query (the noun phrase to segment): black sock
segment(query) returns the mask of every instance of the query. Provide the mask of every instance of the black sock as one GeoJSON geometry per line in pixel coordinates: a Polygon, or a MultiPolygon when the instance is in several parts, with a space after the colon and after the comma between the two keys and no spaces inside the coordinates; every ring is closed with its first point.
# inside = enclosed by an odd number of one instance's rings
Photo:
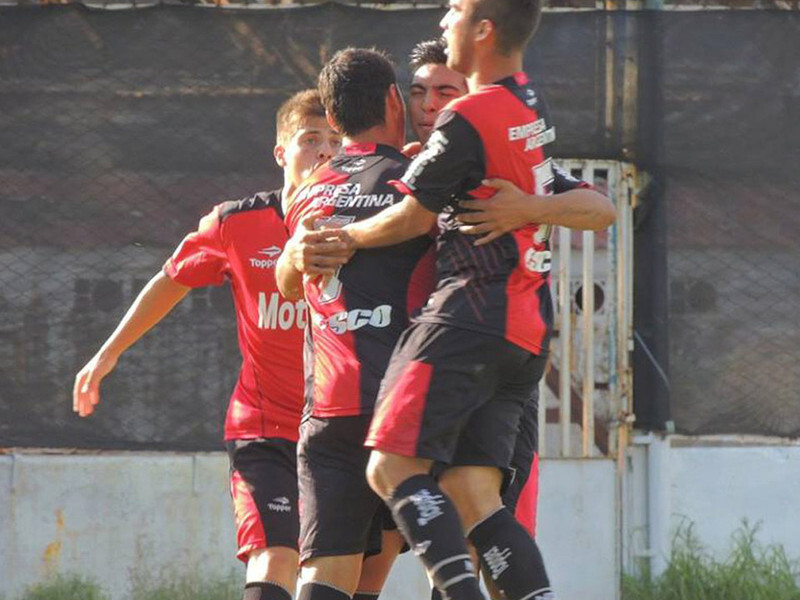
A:
{"type": "Polygon", "coordinates": [[[528,533],[507,509],[502,508],[474,527],[468,537],[478,551],[484,575],[491,578],[508,600],[555,600],[538,546],[528,533]]]}
{"type": "Polygon", "coordinates": [[[344,591],[325,583],[317,582],[309,582],[303,584],[300,589],[298,596],[298,600],[351,600],[351,596],[344,591]]]}
{"type": "Polygon", "coordinates": [[[380,592],[374,593],[376,592],[363,592],[357,591],[353,596],[352,600],[377,600],[379,596],[380,592]]]}
{"type": "Polygon", "coordinates": [[[415,554],[421,559],[434,583],[445,599],[460,600],[484,600],[464,538],[460,521],[454,506],[440,488],[434,478],[426,474],[411,476],[398,486],[389,504],[396,522],[415,554]]]}
{"type": "Polygon", "coordinates": [[[287,589],[277,584],[270,582],[252,582],[245,585],[243,600],[292,600],[292,596],[287,589]]]}
{"type": "Polygon", "coordinates": [[[431,600],[443,600],[443,598],[441,592],[435,587],[434,586],[431,590],[431,600]]]}

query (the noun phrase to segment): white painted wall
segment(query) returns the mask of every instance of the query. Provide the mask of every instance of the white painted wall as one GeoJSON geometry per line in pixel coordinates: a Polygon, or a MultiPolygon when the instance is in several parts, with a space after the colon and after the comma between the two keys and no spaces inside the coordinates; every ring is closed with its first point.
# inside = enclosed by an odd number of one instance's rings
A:
{"type": "MultiPolygon", "coordinates": [[[[96,579],[119,600],[128,592],[132,574],[164,576],[172,572],[199,572],[208,577],[223,576],[240,567],[234,557],[235,543],[232,514],[227,489],[227,458],[222,454],[107,453],[100,455],[76,455],[17,453],[0,456],[0,594],[11,600],[26,587],[55,572],[76,572],[96,579]]],[[[544,492],[540,506],[540,542],[560,600],[616,600],[616,575],[614,559],[613,464],[607,460],[545,460],[542,466],[541,484],[544,492]]],[[[428,596],[428,585],[416,558],[408,554],[400,559],[382,597],[386,600],[422,600],[428,596]]]]}
{"type": "Polygon", "coordinates": [[[790,558],[800,560],[800,443],[774,439],[731,437],[695,438],[672,436],[665,439],[657,437],[640,438],[631,451],[624,511],[625,523],[626,569],[630,571],[640,567],[651,551],[656,573],[667,564],[672,539],[678,526],[691,522],[697,537],[718,559],[724,559],[730,551],[732,536],[746,518],[751,525],[760,524],[756,538],[759,543],[782,545],[790,558]]]}

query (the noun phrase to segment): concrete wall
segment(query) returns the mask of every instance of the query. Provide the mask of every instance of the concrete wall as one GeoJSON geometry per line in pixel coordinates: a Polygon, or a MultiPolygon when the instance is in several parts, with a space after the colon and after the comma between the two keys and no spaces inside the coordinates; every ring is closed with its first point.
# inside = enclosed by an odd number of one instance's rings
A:
{"type": "MultiPolygon", "coordinates": [[[[174,572],[201,572],[206,576],[225,576],[235,569],[244,574],[236,560],[233,524],[227,488],[227,459],[221,454],[178,454],[128,453],[85,455],[15,453],[0,456],[0,594],[11,600],[27,586],[57,572],[75,572],[95,578],[118,599],[124,598],[133,576],[159,577],[174,572]]],[[[544,460],[540,482],[545,492],[540,503],[540,542],[555,586],[562,600],[616,600],[616,587],[613,464],[607,460],[544,460]]],[[[402,556],[382,597],[388,600],[420,600],[428,595],[426,579],[414,556],[402,556]]]]}
{"type": "Polygon", "coordinates": [[[800,496],[800,443],[777,439],[730,436],[697,438],[678,436],[663,438],[649,436],[636,439],[630,454],[624,510],[625,569],[633,572],[650,560],[655,571],[660,572],[667,564],[673,538],[678,528],[691,524],[695,535],[717,559],[724,559],[731,549],[732,537],[746,519],[750,526],[758,525],[756,540],[763,545],[782,545],[790,558],[800,559],[800,519],[798,511],[800,496]]]}

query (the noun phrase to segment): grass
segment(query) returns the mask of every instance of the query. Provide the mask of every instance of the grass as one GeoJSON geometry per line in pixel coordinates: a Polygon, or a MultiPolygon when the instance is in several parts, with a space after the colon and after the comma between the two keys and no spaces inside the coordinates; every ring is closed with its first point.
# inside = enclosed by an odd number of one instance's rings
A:
{"type": "Polygon", "coordinates": [[[63,575],[59,574],[42,582],[29,587],[19,598],[19,600],[108,600],[109,596],[103,592],[99,585],[87,578],[77,575],[63,575]]]}
{"type": "Polygon", "coordinates": [[[623,600],[800,600],[800,564],[788,558],[782,546],[762,546],[756,538],[758,527],[744,522],[742,527],[733,534],[731,554],[723,561],[716,560],[699,541],[691,524],[679,528],[674,540],[669,563],[664,573],[657,577],[652,577],[647,572],[637,578],[625,576],[623,580],[623,600]]]}
{"type": "MultiPolygon", "coordinates": [[[[731,551],[725,560],[716,560],[698,539],[691,524],[680,527],[675,537],[669,563],[665,572],[657,577],[651,577],[647,572],[640,577],[625,576],[623,580],[623,600],[800,600],[800,562],[789,560],[782,546],[762,546],[757,539],[758,526],[751,526],[746,522],[733,534],[731,551]]],[[[242,576],[232,573],[226,578],[182,577],[173,579],[168,577],[157,578],[134,575],[132,590],[127,600],[240,600],[242,591],[242,576]]],[[[15,600],[110,600],[110,595],[92,580],[76,575],[59,575],[31,587],[15,600]]]]}
{"type": "Polygon", "coordinates": [[[228,577],[220,579],[214,579],[198,577],[183,577],[179,579],[167,581],[161,580],[148,580],[138,577],[133,577],[133,588],[129,600],[241,600],[243,589],[243,579],[241,574],[235,576],[232,572],[228,577]]]}
{"type": "MultiPolygon", "coordinates": [[[[168,581],[157,580],[134,576],[131,594],[127,595],[128,600],[240,600],[243,588],[241,577],[232,574],[227,577],[214,579],[198,577],[183,577],[168,581]]],[[[65,575],[60,574],[43,582],[29,587],[17,600],[110,600],[110,595],[95,582],[90,579],[75,574],[65,575]]]]}

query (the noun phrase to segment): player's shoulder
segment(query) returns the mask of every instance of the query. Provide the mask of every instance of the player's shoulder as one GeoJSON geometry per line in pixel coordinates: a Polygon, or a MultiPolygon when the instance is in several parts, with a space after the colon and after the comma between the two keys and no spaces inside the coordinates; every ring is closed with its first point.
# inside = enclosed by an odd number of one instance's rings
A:
{"type": "Polygon", "coordinates": [[[405,166],[411,161],[399,150],[388,145],[378,144],[362,144],[349,147],[341,154],[332,159],[330,165],[334,172],[351,177],[356,177],[365,172],[380,169],[390,169],[396,165],[405,166]]]}
{"type": "Polygon", "coordinates": [[[503,95],[505,89],[502,85],[495,84],[486,86],[450,101],[446,107],[447,110],[464,115],[470,115],[479,112],[483,112],[485,116],[487,110],[491,109],[498,97],[503,95]]]}
{"type": "Polygon", "coordinates": [[[222,202],[215,207],[215,210],[220,226],[232,217],[239,215],[244,216],[254,216],[258,214],[258,211],[273,211],[278,217],[282,219],[281,201],[281,190],[275,190],[268,192],[259,192],[253,195],[241,199],[222,202]]]}

